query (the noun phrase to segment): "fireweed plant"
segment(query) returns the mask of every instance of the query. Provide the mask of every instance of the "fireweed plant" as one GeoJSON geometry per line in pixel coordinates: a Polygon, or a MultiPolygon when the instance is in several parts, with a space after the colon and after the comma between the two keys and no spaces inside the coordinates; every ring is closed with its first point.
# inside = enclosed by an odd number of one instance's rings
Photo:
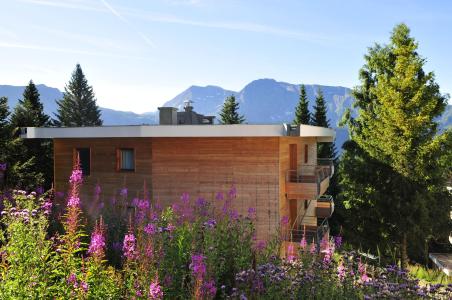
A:
{"type": "MultiPolygon", "coordinates": [[[[104,199],[99,182],[94,189],[94,200],[100,204],[88,214],[96,219],[93,226],[83,216],[84,207],[79,193],[83,180],[81,170],[75,167],[69,179],[70,187],[64,206],[64,213],[60,220],[64,231],[49,235],[49,218],[56,216],[52,193],[15,191],[1,196],[0,273],[0,299],[285,299],[451,299],[452,286],[422,285],[396,266],[380,267],[368,263],[358,253],[342,250],[342,237],[325,238],[318,244],[303,237],[299,243],[282,248],[282,234],[276,232],[274,238],[266,242],[257,240],[254,225],[257,215],[255,208],[249,208],[246,216],[241,216],[234,208],[237,191],[234,185],[226,194],[221,192],[210,202],[203,198],[192,198],[185,193],[169,207],[164,208],[156,201],[151,201],[145,188],[142,197],[129,198],[128,188],[122,187],[110,201],[104,199]],[[279,257],[285,248],[284,258],[279,257]]],[[[282,216],[281,225],[289,219],[282,216]]]]}

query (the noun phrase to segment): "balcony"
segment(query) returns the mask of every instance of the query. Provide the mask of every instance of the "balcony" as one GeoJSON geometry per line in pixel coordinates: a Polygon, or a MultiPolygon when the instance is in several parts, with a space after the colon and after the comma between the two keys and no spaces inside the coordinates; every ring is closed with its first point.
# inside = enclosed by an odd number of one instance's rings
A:
{"type": "Polygon", "coordinates": [[[334,173],[334,165],[332,159],[318,159],[316,165],[301,164],[297,170],[288,170],[286,173],[286,194],[288,199],[315,199],[319,196],[324,194],[329,185],[329,181],[334,173]]]}
{"type": "Polygon", "coordinates": [[[322,195],[317,199],[316,212],[316,216],[319,218],[330,218],[332,215],[334,211],[334,201],[332,196],[330,195],[322,195]]]}

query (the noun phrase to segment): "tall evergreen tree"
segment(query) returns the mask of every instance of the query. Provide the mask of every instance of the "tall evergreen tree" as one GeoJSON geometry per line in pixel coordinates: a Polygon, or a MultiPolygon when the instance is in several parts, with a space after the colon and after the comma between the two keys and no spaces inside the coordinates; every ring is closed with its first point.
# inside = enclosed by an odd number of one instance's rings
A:
{"type": "Polygon", "coordinates": [[[409,29],[404,23],[394,27],[389,45],[377,45],[371,48],[365,58],[366,63],[360,72],[361,85],[354,89],[355,104],[358,109],[358,118],[352,118],[349,111],[345,116],[350,132],[351,142],[346,145],[341,164],[341,194],[346,208],[354,212],[353,219],[348,220],[350,231],[363,237],[372,236],[366,247],[376,249],[378,241],[383,241],[388,248],[396,247],[403,267],[407,265],[408,257],[419,258],[426,255],[425,250],[430,240],[446,236],[447,229],[451,226],[449,213],[452,198],[445,190],[445,179],[451,170],[450,164],[452,143],[451,130],[438,135],[436,118],[443,112],[448,98],[441,94],[433,73],[422,70],[426,60],[417,53],[418,43],[409,35],[409,29]]]}
{"type": "MultiPolygon", "coordinates": [[[[311,125],[316,126],[326,127],[330,127],[329,121],[327,117],[327,109],[325,101],[322,90],[319,88],[317,92],[315,105],[314,108],[314,113],[312,118],[311,125]]],[[[337,154],[334,143],[318,143],[317,154],[318,158],[329,158],[336,159],[337,154]]]]}
{"type": "Polygon", "coordinates": [[[10,136],[9,124],[8,120],[9,114],[8,101],[6,97],[0,97],[0,149],[2,149],[2,151],[0,151],[0,163],[2,163],[6,162],[7,152],[5,151],[7,142],[10,136]]]}
{"type": "Polygon", "coordinates": [[[69,82],[66,86],[61,100],[57,101],[57,110],[55,124],[59,126],[73,127],[82,126],[102,126],[101,113],[96,103],[96,100],[93,89],[89,84],[81,68],[80,64],[77,64],[69,82]]]}
{"type": "Polygon", "coordinates": [[[295,110],[295,117],[294,124],[298,125],[303,124],[309,125],[311,121],[311,113],[310,115],[308,104],[309,104],[306,92],[305,86],[303,83],[300,87],[300,91],[299,102],[295,110]]]}
{"type": "Polygon", "coordinates": [[[14,127],[22,127],[26,126],[33,127],[41,127],[50,125],[49,119],[50,120],[49,116],[44,113],[43,105],[40,100],[40,96],[38,90],[32,80],[30,80],[23,93],[23,98],[19,100],[18,104],[17,104],[11,117],[11,125],[14,127]]]}
{"type": "Polygon", "coordinates": [[[10,145],[11,150],[14,149],[10,154],[11,165],[12,171],[15,175],[9,177],[10,184],[22,188],[34,188],[38,185],[43,184],[46,188],[50,188],[53,176],[53,168],[52,145],[51,140],[39,139],[28,139],[24,140],[19,138],[19,131],[21,127],[42,127],[50,125],[50,118],[44,113],[38,90],[31,79],[23,93],[23,98],[19,100],[11,116],[10,124],[12,129],[13,139],[10,145]],[[29,175],[34,174],[35,178],[43,178],[45,182],[36,182],[34,178],[29,175]],[[20,172],[29,174],[19,174],[20,172]]]}
{"type": "Polygon", "coordinates": [[[239,108],[239,104],[236,100],[234,95],[231,95],[225,99],[225,101],[219,115],[220,115],[220,123],[223,124],[240,124],[244,122],[245,121],[245,117],[244,116],[239,114],[238,110],[239,108]]]}

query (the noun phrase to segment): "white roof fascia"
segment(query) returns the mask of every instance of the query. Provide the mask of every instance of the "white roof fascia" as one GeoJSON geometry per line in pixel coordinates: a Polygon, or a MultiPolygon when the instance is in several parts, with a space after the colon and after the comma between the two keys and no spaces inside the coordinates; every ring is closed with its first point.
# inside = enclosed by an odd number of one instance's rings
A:
{"type": "MultiPolygon", "coordinates": [[[[288,132],[284,124],[274,125],[260,125],[238,124],[236,125],[148,125],[126,126],[110,126],[88,127],[26,127],[26,133],[21,134],[21,138],[43,138],[47,139],[60,138],[87,138],[142,137],[269,137],[286,136],[288,132]]],[[[328,141],[333,141],[335,136],[334,130],[315,126],[300,125],[300,137],[316,137],[328,141]]]]}

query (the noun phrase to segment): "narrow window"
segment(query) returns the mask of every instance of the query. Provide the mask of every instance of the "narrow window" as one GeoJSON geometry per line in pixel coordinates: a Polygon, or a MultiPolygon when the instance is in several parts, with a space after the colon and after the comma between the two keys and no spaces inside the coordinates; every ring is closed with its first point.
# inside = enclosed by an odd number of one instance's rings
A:
{"type": "Polygon", "coordinates": [[[307,164],[308,162],[308,144],[305,144],[304,151],[304,163],[307,164]]]}
{"type": "Polygon", "coordinates": [[[117,170],[124,171],[134,171],[135,169],[135,156],[134,149],[128,148],[122,148],[117,150],[117,170]]]}
{"type": "Polygon", "coordinates": [[[83,176],[89,176],[90,174],[91,157],[90,148],[76,148],[74,152],[74,157],[73,162],[74,166],[77,162],[77,158],[79,160],[80,168],[82,171],[83,176]]]}

